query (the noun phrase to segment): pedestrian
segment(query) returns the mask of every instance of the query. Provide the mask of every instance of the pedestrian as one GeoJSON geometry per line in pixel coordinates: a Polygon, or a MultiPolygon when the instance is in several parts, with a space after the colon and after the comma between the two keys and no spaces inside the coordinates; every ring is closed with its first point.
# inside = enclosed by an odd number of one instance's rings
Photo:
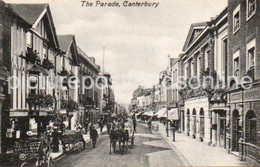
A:
{"type": "Polygon", "coordinates": [[[96,142],[98,137],[98,133],[96,129],[95,130],[95,126],[92,126],[90,130],[90,138],[92,141],[93,148],[97,147],[96,146],[96,142]]]}
{"type": "Polygon", "coordinates": [[[87,135],[88,132],[89,122],[88,118],[85,122],[84,127],[85,125],[85,132],[87,135]]]}
{"type": "Polygon", "coordinates": [[[136,128],[137,124],[136,119],[133,119],[133,122],[134,132],[137,133],[136,128]]]}
{"type": "Polygon", "coordinates": [[[102,133],[103,127],[103,121],[102,119],[99,121],[100,133],[102,133]]]}
{"type": "Polygon", "coordinates": [[[110,121],[108,121],[107,124],[107,133],[110,134],[111,126],[112,126],[110,121]]]}

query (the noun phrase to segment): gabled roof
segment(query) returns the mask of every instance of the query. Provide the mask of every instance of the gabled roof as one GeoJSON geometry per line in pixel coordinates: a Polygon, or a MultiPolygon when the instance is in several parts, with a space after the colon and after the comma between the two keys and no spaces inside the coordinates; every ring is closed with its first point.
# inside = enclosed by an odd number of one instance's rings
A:
{"type": "Polygon", "coordinates": [[[60,50],[66,53],[73,47],[74,54],[71,55],[75,57],[72,58],[76,61],[76,64],[78,64],[78,53],[77,46],[75,38],[75,36],[70,34],[65,34],[67,35],[58,35],[58,39],[60,47],[60,50]]]}
{"type": "Polygon", "coordinates": [[[98,71],[99,71],[98,67],[92,59],[92,58],[87,56],[87,54],[85,54],[85,53],[81,48],[77,46],[77,49],[79,56],[80,57],[85,60],[91,65],[98,71]]]}
{"type": "Polygon", "coordinates": [[[179,60],[179,58],[170,58],[170,64],[172,68],[179,60]]]}
{"type": "Polygon", "coordinates": [[[39,21],[45,17],[46,17],[48,21],[48,25],[50,29],[51,34],[50,36],[53,41],[56,48],[59,48],[59,45],[57,37],[56,31],[52,17],[52,15],[50,9],[49,4],[21,4],[11,3],[7,5],[13,10],[14,14],[15,13],[25,20],[27,22],[30,24],[32,29],[36,27],[38,25],[39,21]]]}
{"type": "Polygon", "coordinates": [[[49,5],[47,4],[9,4],[10,6],[13,10],[16,13],[21,17],[25,19],[29,24],[33,25],[40,16],[45,8],[49,5]]]}
{"type": "Polygon", "coordinates": [[[30,24],[24,19],[16,13],[15,13],[11,7],[9,7],[11,6],[2,1],[0,1],[0,6],[1,10],[6,10],[4,11],[9,13],[14,17],[18,19],[19,19],[20,22],[28,28],[30,27],[30,24]]]}
{"type": "Polygon", "coordinates": [[[200,23],[195,23],[191,24],[191,27],[190,27],[188,35],[187,35],[185,43],[183,48],[183,52],[185,52],[185,51],[190,45],[199,35],[206,27],[209,24],[206,22],[202,22],[200,23]]]}
{"type": "Polygon", "coordinates": [[[62,52],[67,52],[71,45],[72,44],[74,35],[69,34],[67,35],[58,35],[58,39],[60,46],[60,50],[64,51],[62,52]]]}
{"type": "Polygon", "coordinates": [[[144,89],[140,87],[136,89],[133,93],[133,97],[137,98],[138,97],[143,96],[144,90],[144,89]]]}

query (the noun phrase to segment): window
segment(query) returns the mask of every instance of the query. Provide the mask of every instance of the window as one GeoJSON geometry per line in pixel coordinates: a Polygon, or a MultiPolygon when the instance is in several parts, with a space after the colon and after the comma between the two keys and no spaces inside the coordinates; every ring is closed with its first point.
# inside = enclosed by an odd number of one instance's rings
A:
{"type": "Polygon", "coordinates": [[[210,53],[210,50],[207,50],[205,54],[205,70],[207,70],[208,66],[208,61],[210,53]]]}
{"type": "Polygon", "coordinates": [[[28,32],[26,33],[26,37],[27,47],[28,47],[32,48],[33,46],[33,37],[32,33],[28,32]]]}
{"type": "Polygon", "coordinates": [[[228,38],[226,38],[222,40],[222,55],[221,66],[220,70],[221,68],[221,76],[220,74],[221,79],[225,82],[225,81],[227,78],[227,64],[226,66],[228,55],[228,38]]]}
{"type": "Polygon", "coordinates": [[[195,75],[194,68],[194,62],[192,62],[191,65],[191,76],[194,76],[195,75]]]}
{"type": "Polygon", "coordinates": [[[199,77],[201,72],[201,70],[200,72],[201,66],[201,57],[198,57],[197,62],[197,73],[199,77]]]}
{"type": "Polygon", "coordinates": [[[249,19],[255,14],[256,10],[256,0],[247,0],[247,19],[249,19]]]}
{"type": "Polygon", "coordinates": [[[44,44],[43,47],[43,57],[46,58],[48,57],[48,53],[47,44],[44,44]]]}
{"type": "Polygon", "coordinates": [[[184,75],[185,75],[184,78],[187,79],[188,77],[188,64],[186,64],[184,75]]]}
{"type": "Polygon", "coordinates": [[[240,51],[239,50],[237,51],[233,54],[233,75],[235,76],[239,76],[239,66],[240,68],[239,61],[239,53],[240,51]]]}
{"type": "Polygon", "coordinates": [[[255,64],[255,39],[251,40],[247,45],[247,64],[246,66],[248,71],[250,68],[254,68],[255,64]]]}
{"type": "Polygon", "coordinates": [[[251,48],[249,51],[248,49],[249,63],[249,68],[255,67],[254,66],[255,62],[254,64],[255,51],[255,47],[251,48]]]}
{"type": "Polygon", "coordinates": [[[237,32],[239,30],[240,26],[240,5],[238,5],[233,12],[233,33],[237,32]]]}
{"type": "Polygon", "coordinates": [[[257,144],[257,126],[256,126],[257,124],[256,115],[254,111],[248,111],[246,115],[246,122],[245,120],[246,128],[246,142],[252,143],[253,144],[257,144]]]}

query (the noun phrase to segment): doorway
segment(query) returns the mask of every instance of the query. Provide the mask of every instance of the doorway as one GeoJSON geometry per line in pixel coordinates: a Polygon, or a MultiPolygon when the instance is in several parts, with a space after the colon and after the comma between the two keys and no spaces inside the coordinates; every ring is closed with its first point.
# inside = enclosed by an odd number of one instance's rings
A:
{"type": "Polygon", "coordinates": [[[200,140],[203,141],[205,132],[204,133],[205,129],[204,125],[205,119],[204,114],[204,110],[202,107],[200,110],[200,140]]]}
{"type": "Polygon", "coordinates": [[[238,110],[234,110],[232,114],[232,151],[238,151],[238,147],[239,135],[239,114],[238,110]]]}

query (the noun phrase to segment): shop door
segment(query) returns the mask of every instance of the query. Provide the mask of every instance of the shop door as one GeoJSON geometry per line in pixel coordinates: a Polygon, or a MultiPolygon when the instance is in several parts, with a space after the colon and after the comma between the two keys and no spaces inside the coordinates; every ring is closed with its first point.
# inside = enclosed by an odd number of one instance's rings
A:
{"type": "Polygon", "coordinates": [[[219,143],[220,147],[221,147],[225,148],[225,144],[226,132],[226,118],[224,117],[220,117],[220,119],[219,124],[220,122],[219,129],[220,127],[219,132],[219,143]]]}
{"type": "Polygon", "coordinates": [[[238,151],[238,147],[239,133],[239,118],[233,118],[232,125],[232,151],[238,151]]]}

